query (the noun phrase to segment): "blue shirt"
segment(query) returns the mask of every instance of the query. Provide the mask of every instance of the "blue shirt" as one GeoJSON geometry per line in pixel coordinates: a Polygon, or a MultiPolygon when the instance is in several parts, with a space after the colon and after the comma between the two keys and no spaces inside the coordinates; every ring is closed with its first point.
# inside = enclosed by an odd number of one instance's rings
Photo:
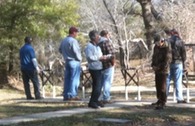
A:
{"type": "Polygon", "coordinates": [[[87,61],[88,61],[88,65],[89,69],[94,70],[101,70],[102,68],[102,62],[99,60],[102,55],[102,53],[100,47],[91,43],[92,42],[89,42],[86,47],[85,49],[85,53],[87,61]]]}
{"type": "Polygon", "coordinates": [[[74,38],[70,36],[66,37],[61,43],[59,48],[59,52],[63,55],[65,61],[70,61],[72,60],[81,61],[82,59],[80,47],[78,41],[74,38]]]}
{"type": "Polygon", "coordinates": [[[20,60],[21,70],[35,70],[35,68],[32,61],[33,58],[36,58],[34,49],[33,48],[31,45],[31,44],[26,43],[21,47],[20,52],[20,60]]]}

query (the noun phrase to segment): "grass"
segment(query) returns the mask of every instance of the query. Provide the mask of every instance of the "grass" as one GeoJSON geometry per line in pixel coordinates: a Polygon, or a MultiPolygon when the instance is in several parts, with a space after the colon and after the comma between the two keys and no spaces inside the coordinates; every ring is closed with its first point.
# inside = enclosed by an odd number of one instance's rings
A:
{"type": "Polygon", "coordinates": [[[194,122],[195,116],[195,109],[183,108],[171,107],[167,107],[165,110],[161,111],[154,110],[153,107],[149,106],[130,106],[123,108],[119,109],[115,109],[107,111],[99,111],[91,113],[83,114],[78,114],[73,116],[67,117],[58,118],[54,118],[46,120],[32,122],[22,123],[16,124],[11,126],[194,126],[195,124],[195,120],[194,122]],[[105,118],[122,119],[126,119],[130,121],[127,123],[122,123],[108,122],[104,122],[93,120],[99,118],[105,118]]]}
{"type": "Polygon", "coordinates": [[[47,102],[40,100],[41,101],[34,100],[26,101],[25,99],[24,92],[5,88],[7,89],[0,89],[0,110],[0,119],[5,118],[16,116],[31,114],[36,113],[44,112],[61,110],[65,109],[69,109],[74,108],[86,106],[84,103],[82,103],[66,102],[60,101],[62,102],[47,102]]]}
{"type": "MultiPolygon", "coordinates": [[[[9,126],[195,126],[195,109],[189,108],[168,107],[164,110],[160,111],[156,110],[155,111],[153,106],[147,105],[142,105],[138,106],[131,106],[118,109],[114,109],[103,111],[99,111],[83,114],[78,114],[68,117],[53,118],[44,120],[29,122],[25,122],[17,124],[12,124],[9,126]],[[130,122],[122,124],[120,123],[107,122],[103,122],[95,120],[99,118],[127,119],[130,122]]],[[[62,102],[47,102],[35,101],[33,102],[23,101],[17,102],[19,101],[15,99],[24,99],[24,95],[23,92],[9,89],[0,89],[1,98],[4,97],[3,99],[0,99],[1,103],[0,110],[0,118],[4,118],[28,114],[44,112],[60,110],[64,110],[72,108],[82,107],[86,107],[88,103],[62,102]],[[8,91],[10,95],[6,95],[8,91]]],[[[142,92],[142,99],[149,99],[155,97],[155,92],[142,92]]],[[[124,99],[124,92],[117,92],[113,94],[113,99],[117,100],[124,99]]],[[[136,91],[129,94],[129,98],[133,99],[137,95],[136,91]]]]}
{"type": "MultiPolygon", "coordinates": [[[[119,109],[115,109],[104,111],[98,111],[90,113],[74,115],[69,117],[53,118],[45,120],[29,122],[22,123],[16,124],[12,124],[9,126],[195,126],[195,109],[189,108],[167,107],[165,110],[161,111],[154,110],[154,106],[144,105],[138,106],[131,106],[119,109]],[[97,118],[107,118],[122,119],[126,119],[130,120],[128,123],[122,124],[121,123],[105,122],[96,121],[97,118]]],[[[36,113],[63,110],[74,108],[83,107],[87,107],[87,103],[82,103],[66,102],[60,101],[62,102],[43,102],[42,100],[38,101],[34,100],[35,101],[30,101],[22,100],[26,98],[22,90],[17,90],[9,88],[0,89],[0,119],[5,118],[16,116],[25,115],[36,113]]],[[[112,93],[112,100],[125,100],[125,96],[124,91],[112,93]]],[[[155,92],[142,92],[142,100],[154,99],[156,96],[155,92]]],[[[116,74],[115,79],[115,85],[123,84],[122,77],[116,74]]],[[[129,92],[129,101],[133,100],[137,96],[137,92],[129,92]]],[[[140,84],[144,86],[154,87],[153,82],[151,85],[151,79],[147,82],[145,81],[140,84]]],[[[51,86],[45,89],[51,94],[51,86]]],[[[61,93],[61,89],[57,89],[57,93],[61,93]]],[[[87,92],[86,97],[91,96],[87,92]]],[[[78,94],[81,96],[83,94],[78,94]]]]}

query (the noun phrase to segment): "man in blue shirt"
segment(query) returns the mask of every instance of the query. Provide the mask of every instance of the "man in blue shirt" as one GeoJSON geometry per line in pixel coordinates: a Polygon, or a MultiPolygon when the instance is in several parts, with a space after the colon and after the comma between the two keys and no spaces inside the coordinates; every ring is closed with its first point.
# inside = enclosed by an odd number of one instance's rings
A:
{"type": "Polygon", "coordinates": [[[40,71],[36,58],[34,49],[33,48],[31,45],[32,39],[31,37],[25,37],[24,42],[25,40],[25,43],[20,50],[20,61],[22,76],[23,81],[24,85],[25,92],[27,100],[29,100],[34,99],[31,94],[29,80],[31,80],[33,84],[34,88],[34,92],[36,100],[37,99],[42,99],[41,95],[40,94],[40,84],[38,78],[38,74],[40,71]]]}
{"type": "Polygon", "coordinates": [[[78,30],[76,27],[71,27],[69,30],[69,35],[65,38],[63,39],[59,48],[59,52],[62,54],[65,61],[66,62],[65,67],[65,72],[64,79],[65,79],[64,83],[64,87],[63,96],[64,100],[79,100],[78,96],[78,88],[80,83],[81,63],[82,58],[81,53],[80,47],[78,41],[74,38],[77,36],[78,30]]]}
{"type": "Polygon", "coordinates": [[[89,102],[88,107],[98,109],[96,108],[104,107],[104,105],[98,101],[98,100],[100,96],[102,87],[101,83],[102,75],[102,63],[101,61],[105,59],[105,58],[102,53],[100,47],[97,45],[99,41],[99,33],[95,30],[93,30],[89,32],[89,36],[90,40],[87,45],[85,49],[85,53],[88,64],[89,71],[92,78],[92,90],[91,97],[89,102]]]}

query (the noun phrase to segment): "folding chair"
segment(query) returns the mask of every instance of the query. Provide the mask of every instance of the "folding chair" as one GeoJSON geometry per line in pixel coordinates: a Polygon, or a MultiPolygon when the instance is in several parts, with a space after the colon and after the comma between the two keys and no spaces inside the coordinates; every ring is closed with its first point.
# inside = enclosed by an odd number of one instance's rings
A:
{"type": "Polygon", "coordinates": [[[132,67],[130,68],[122,68],[121,70],[123,77],[125,80],[125,99],[128,100],[128,90],[127,88],[129,84],[130,86],[130,82],[133,82],[137,87],[138,94],[137,99],[139,101],[141,100],[141,96],[139,84],[139,73],[137,68],[132,67]]]}
{"type": "Polygon", "coordinates": [[[87,84],[91,84],[92,83],[92,79],[90,74],[86,66],[81,66],[82,69],[81,74],[80,80],[81,78],[82,92],[83,98],[85,98],[85,88],[87,84]]]}
{"type": "Polygon", "coordinates": [[[54,73],[53,71],[49,69],[44,69],[46,70],[42,70],[40,74],[41,82],[42,80],[42,93],[44,98],[45,96],[45,86],[48,82],[49,83],[52,85],[53,92],[52,95],[53,93],[53,98],[57,97],[56,96],[56,91],[55,86],[51,79],[52,79],[52,77],[54,73]]]}

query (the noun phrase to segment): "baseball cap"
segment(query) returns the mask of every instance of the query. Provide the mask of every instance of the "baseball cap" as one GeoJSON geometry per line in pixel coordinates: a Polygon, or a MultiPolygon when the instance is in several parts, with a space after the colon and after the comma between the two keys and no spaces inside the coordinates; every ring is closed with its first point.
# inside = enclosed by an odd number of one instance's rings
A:
{"type": "Polygon", "coordinates": [[[155,34],[153,37],[154,39],[154,43],[159,42],[161,40],[161,36],[159,34],[155,34]]]}
{"type": "Polygon", "coordinates": [[[69,33],[78,32],[80,31],[75,27],[74,26],[70,27],[69,32],[69,33]]]}

